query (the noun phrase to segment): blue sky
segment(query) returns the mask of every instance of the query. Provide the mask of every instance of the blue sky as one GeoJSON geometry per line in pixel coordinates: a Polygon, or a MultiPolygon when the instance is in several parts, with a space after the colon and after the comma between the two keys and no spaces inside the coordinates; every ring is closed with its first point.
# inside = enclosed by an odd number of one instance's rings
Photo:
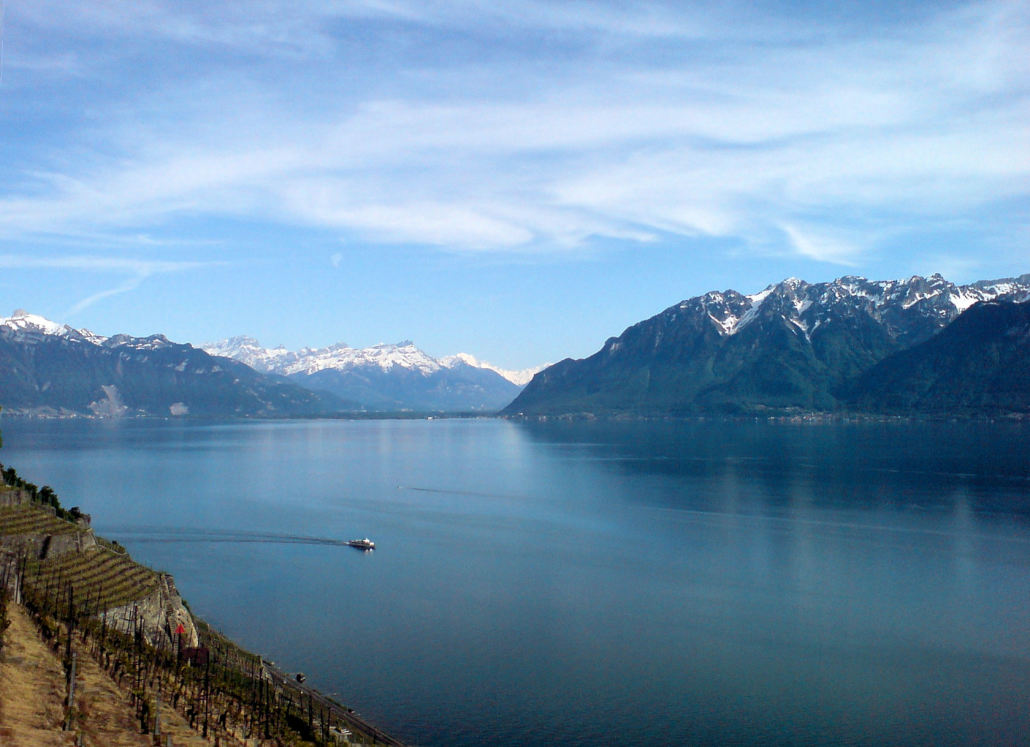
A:
{"type": "Polygon", "coordinates": [[[398,0],[209,2],[8,0],[4,4],[0,128],[0,293],[0,314],[21,308],[104,334],[165,332],[173,340],[199,343],[240,333],[293,348],[342,341],[358,346],[409,339],[436,356],[465,351],[510,369],[590,354],[608,337],[682,299],[716,288],[753,292],[791,275],[817,282],[852,273],[880,279],[939,272],[958,283],[1030,272],[1030,6],[1027,2],[677,3],[398,0]]]}

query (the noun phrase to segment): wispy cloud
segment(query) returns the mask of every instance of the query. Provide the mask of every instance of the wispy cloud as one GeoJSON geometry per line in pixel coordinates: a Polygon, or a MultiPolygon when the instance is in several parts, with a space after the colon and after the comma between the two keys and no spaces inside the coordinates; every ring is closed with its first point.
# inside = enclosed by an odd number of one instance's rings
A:
{"type": "Polygon", "coordinates": [[[122,276],[115,284],[96,291],[77,301],[64,313],[69,318],[104,299],[135,290],[147,279],[158,275],[203,269],[226,264],[221,261],[178,261],[82,255],[46,257],[20,254],[0,254],[0,269],[11,270],[50,270],[82,272],[103,276],[122,276]]]}
{"type": "Polygon", "coordinates": [[[129,278],[115,287],[99,291],[84,298],[72,305],[64,315],[70,318],[100,301],[113,296],[132,291],[138,288],[148,276],[144,275],[139,275],[129,278]]]}
{"type": "Polygon", "coordinates": [[[847,266],[857,266],[856,260],[861,254],[860,248],[845,239],[817,231],[813,231],[810,227],[784,224],[782,229],[789,239],[791,245],[796,252],[806,257],[820,261],[847,266]]]}
{"type": "MultiPolygon", "coordinates": [[[[851,264],[873,249],[878,228],[981,212],[1030,192],[1030,63],[1023,49],[1030,34],[1030,11],[1024,2],[983,2],[945,12],[926,7],[915,24],[887,23],[863,34],[859,22],[843,29],[820,17],[793,26],[761,11],[659,3],[643,10],[612,4],[376,2],[309,4],[248,3],[246,10],[150,1],[123,5],[68,4],[64,16],[23,7],[21,24],[95,42],[102,39],[131,59],[149,38],[188,48],[199,59],[180,80],[153,74],[160,86],[130,101],[102,81],[95,83],[111,122],[95,115],[53,154],[53,141],[28,137],[12,165],[20,174],[0,195],[0,237],[99,231],[173,230],[181,217],[256,219],[329,229],[368,240],[494,251],[565,250],[601,237],[639,243],[661,235],[726,237],[755,248],[772,246],[830,263],[851,264]],[[373,21],[390,29],[369,43],[353,36],[373,21]],[[422,44],[414,53],[405,29],[420,29],[440,50],[422,44]],[[560,32],[554,48],[541,47],[544,32],[560,32]],[[358,25],[347,36],[341,18],[358,25]],[[512,38],[497,42],[502,27],[512,38]]],[[[100,54],[84,43],[75,55],[100,54]]]]}
{"type": "Polygon", "coordinates": [[[53,269],[124,273],[147,276],[161,273],[185,271],[226,264],[220,261],[185,261],[145,259],[82,255],[41,257],[41,256],[8,253],[0,255],[0,269],[53,269]]]}

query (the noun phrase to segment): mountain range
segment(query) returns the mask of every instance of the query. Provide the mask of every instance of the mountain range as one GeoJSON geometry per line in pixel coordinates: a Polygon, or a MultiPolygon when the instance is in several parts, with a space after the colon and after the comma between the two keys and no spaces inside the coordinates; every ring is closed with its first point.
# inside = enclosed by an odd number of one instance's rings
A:
{"type": "Polygon", "coordinates": [[[344,400],[361,403],[363,409],[379,411],[468,411],[495,412],[511,402],[522,388],[516,382],[525,377],[525,372],[508,372],[480,363],[467,353],[437,359],[420,350],[410,341],[355,349],[341,342],[325,348],[290,351],[283,347],[267,348],[251,337],[235,337],[202,346],[206,352],[242,362],[260,372],[278,375],[309,389],[329,392],[344,400]]]}
{"type": "Polygon", "coordinates": [[[791,278],[748,296],[733,290],[715,291],[685,300],[609,339],[596,354],[581,360],[567,359],[539,371],[521,391],[519,383],[533,372],[504,372],[465,354],[434,359],[409,341],[357,349],[342,343],[319,349],[264,348],[254,338],[236,337],[199,348],[163,337],[102,336],[20,311],[0,321],[0,403],[9,412],[39,415],[269,417],[402,412],[497,412],[514,416],[756,414],[805,410],[913,413],[1030,413],[1030,275],[958,286],[937,275],[876,282],[852,275],[816,285],[791,278]]]}
{"type": "MultiPolygon", "coordinates": [[[[934,372],[923,356],[933,356],[922,348],[966,312],[974,316],[969,325],[990,325],[990,316],[977,307],[997,301],[1008,307],[1030,299],[1030,275],[958,286],[936,275],[893,281],[872,281],[852,275],[816,285],[792,278],[747,296],[733,290],[712,292],[683,301],[609,339],[597,353],[582,360],[564,360],[540,372],[504,412],[510,415],[626,414],[651,416],[713,413],[744,414],[789,410],[909,410],[958,400],[927,393],[922,380],[934,372]],[[908,392],[891,399],[888,391],[908,392]],[[893,358],[910,349],[910,357],[893,358]]],[[[965,321],[956,332],[940,339],[951,342],[956,361],[976,350],[974,337],[963,333],[965,321]]],[[[995,339],[999,362],[1011,351],[1012,360],[1019,359],[1018,331],[995,339]]],[[[979,373],[981,387],[988,389],[991,372],[986,364],[979,373]]],[[[1009,404],[1025,409],[1030,400],[1014,398],[1009,404]]],[[[973,372],[956,365],[952,368],[956,376],[973,372]]]]}
{"type": "Polygon", "coordinates": [[[125,335],[106,337],[78,329],[18,310],[11,317],[0,319],[0,403],[8,412],[58,416],[87,415],[110,417],[150,415],[175,416],[298,416],[323,414],[347,409],[348,404],[331,394],[310,391],[288,381],[258,373],[242,363],[212,356],[187,344],[173,343],[161,334],[142,338],[125,335]]]}
{"type": "MultiPolygon", "coordinates": [[[[145,416],[271,417],[400,412],[494,412],[510,402],[522,387],[466,354],[435,360],[409,342],[357,350],[341,344],[318,350],[264,349],[252,338],[238,337],[208,346],[208,350],[170,341],[160,334],[142,338],[121,334],[108,337],[67,326],[21,310],[0,321],[0,403],[7,412],[51,416],[88,415],[106,417],[145,416]]],[[[526,372],[504,372],[516,380],[526,372]]]]}

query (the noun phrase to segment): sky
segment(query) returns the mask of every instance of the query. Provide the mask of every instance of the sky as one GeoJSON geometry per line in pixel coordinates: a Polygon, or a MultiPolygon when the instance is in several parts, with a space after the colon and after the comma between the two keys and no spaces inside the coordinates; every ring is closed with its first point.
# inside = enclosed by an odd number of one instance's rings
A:
{"type": "Polygon", "coordinates": [[[749,294],[790,276],[817,283],[845,275],[890,279],[937,272],[958,283],[1030,273],[1030,2],[588,2],[549,0],[256,0],[238,3],[144,0],[3,0],[0,81],[0,316],[19,308],[102,334],[154,334],[196,344],[241,334],[293,349],[345,342],[357,347],[409,339],[434,356],[466,352],[509,369],[592,355],[607,338],[685,298],[730,288],[749,294]]]}

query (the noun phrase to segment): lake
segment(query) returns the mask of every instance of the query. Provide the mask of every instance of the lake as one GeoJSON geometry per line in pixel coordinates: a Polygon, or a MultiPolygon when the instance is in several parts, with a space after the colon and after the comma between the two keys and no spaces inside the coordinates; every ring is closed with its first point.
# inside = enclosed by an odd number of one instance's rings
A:
{"type": "Polygon", "coordinates": [[[876,423],[817,425],[707,421],[678,423],[520,423],[497,420],[284,421],[243,423],[38,421],[4,420],[1,461],[91,514],[98,533],[122,541],[137,560],[172,573],[193,610],[245,646],[270,658],[407,742],[431,745],[773,743],[989,743],[1025,741],[1030,728],[1030,426],[977,423],[876,423]],[[374,553],[289,538],[351,539],[374,538],[374,553]]]}

